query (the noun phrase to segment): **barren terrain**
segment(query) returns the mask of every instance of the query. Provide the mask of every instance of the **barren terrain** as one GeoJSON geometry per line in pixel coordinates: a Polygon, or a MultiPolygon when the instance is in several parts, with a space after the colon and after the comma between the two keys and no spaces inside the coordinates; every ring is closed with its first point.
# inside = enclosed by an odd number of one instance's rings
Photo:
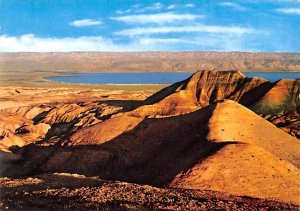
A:
{"type": "Polygon", "coordinates": [[[1,151],[0,207],[11,209],[88,209],[145,209],[200,210],[221,208],[229,210],[270,209],[298,209],[300,205],[300,170],[299,113],[299,80],[282,80],[272,83],[262,78],[248,78],[238,71],[214,71],[202,70],[193,74],[190,78],[172,85],[140,90],[120,89],[110,90],[99,87],[67,85],[62,84],[56,87],[43,86],[35,87],[8,85],[1,88],[0,117],[0,145],[1,151]]]}

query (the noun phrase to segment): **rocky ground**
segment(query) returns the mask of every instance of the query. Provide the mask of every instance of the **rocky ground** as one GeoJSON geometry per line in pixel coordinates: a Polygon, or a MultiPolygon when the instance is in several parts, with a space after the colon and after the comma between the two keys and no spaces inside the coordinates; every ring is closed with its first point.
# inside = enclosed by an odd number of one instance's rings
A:
{"type": "Polygon", "coordinates": [[[1,209],[16,210],[60,210],[64,209],[77,210],[81,210],[85,209],[92,210],[171,210],[213,210],[217,209],[226,210],[298,210],[300,207],[268,200],[257,199],[248,197],[240,197],[219,192],[209,191],[200,191],[179,189],[157,188],[147,185],[143,185],[121,182],[111,182],[102,180],[96,177],[91,178],[79,175],[65,174],[43,174],[32,177],[16,179],[2,178],[0,180],[1,201],[0,206],[1,209]]]}

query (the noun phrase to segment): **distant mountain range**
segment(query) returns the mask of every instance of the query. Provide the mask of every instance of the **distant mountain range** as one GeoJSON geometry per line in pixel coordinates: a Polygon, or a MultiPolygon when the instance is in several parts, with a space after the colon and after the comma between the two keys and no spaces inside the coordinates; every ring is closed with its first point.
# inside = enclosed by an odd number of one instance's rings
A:
{"type": "Polygon", "coordinates": [[[300,53],[254,53],[232,52],[204,52],[189,51],[185,52],[128,52],[124,53],[110,52],[56,52],[34,53],[30,52],[0,53],[0,71],[42,71],[83,72],[130,72],[139,71],[162,72],[166,71],[193,72],[200,69],[211,70],[238,70],[242,72],[280,72],[284,71],[291,72],[300,72],[300,53]]]}

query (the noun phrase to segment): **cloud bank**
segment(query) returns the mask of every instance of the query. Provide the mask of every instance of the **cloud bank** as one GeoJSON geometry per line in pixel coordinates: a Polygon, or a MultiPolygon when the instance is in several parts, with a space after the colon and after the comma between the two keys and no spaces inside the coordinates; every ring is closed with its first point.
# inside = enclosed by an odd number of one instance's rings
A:
{"type": "Polygon", "coordinates": [[[32,34],[27,34],[20,36],[8,36],[4,35],[0,36],[0,51],[4,52],[23,51],[38,52],[69,51],[87,51],[91,50],[100,51],[105,51],[109,49],[114,50],[119,50],[113,44],[111,40],[98,36],[92,37],[94,36],[86,37],[85,36],[74,38],[70,37],[60,38],[53,38],[45,37],[47,38],[37,37],[32,34]]]}
{"type": "Polygon", "coordinates": [[[184,35],[174,38],[163,38],[147,36],[136,38],[127,43],[117,43],[110,39],[99,36],[66,37],[61,38],[45,37],[39,37],[32,34],[27,34],[19,36],[14,36],[0,35],[0,52],[59,52],[82,51],[103,51],[114,52],[137,51],[170,51],[177,50],[179,44],[184,48],[181,50],[207,50],[230,51],[256,51],[258,50],[247,45],[244,44],[248,42],[245,37],[238,34],[213,34],[197,34],[192,37],[184,35]]]}

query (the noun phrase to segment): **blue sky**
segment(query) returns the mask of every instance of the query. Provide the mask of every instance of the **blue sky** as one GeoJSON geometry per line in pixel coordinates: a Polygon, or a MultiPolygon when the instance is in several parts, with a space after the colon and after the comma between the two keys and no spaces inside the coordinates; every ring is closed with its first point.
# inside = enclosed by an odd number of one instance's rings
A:
{"type": "Polygon", "coordinates": [[[272,52],[300,52],[300,0],[237,0],[233,1],[221,0],[192,0],[188,1],[178,0],[174,1],[128,0],[0,0],[0,51],[4,52],[11,51],[140,51],[173,51],[194,50],[272,52]]]}

